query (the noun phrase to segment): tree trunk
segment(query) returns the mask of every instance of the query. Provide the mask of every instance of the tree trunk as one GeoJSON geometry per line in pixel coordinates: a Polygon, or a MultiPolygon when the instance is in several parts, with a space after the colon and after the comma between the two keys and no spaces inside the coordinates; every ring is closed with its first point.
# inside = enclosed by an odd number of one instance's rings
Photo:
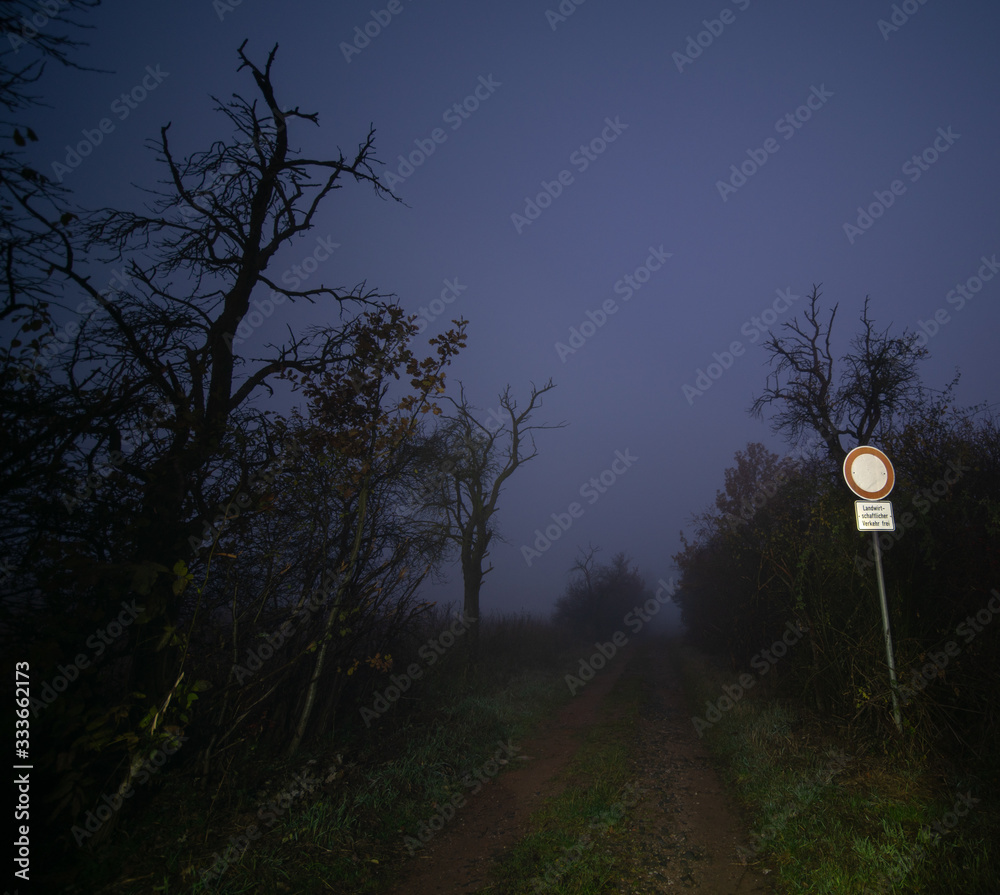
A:
{"type": "Polygon", "coordinates": [[[480,615],[480,593],[482,578],[480,561],[463,570],[464,588],[463,620],[467,630],[465,637],[466,657],[466,663],[469,668],[474,668],[478,665],[479,649],[480,615]]]}

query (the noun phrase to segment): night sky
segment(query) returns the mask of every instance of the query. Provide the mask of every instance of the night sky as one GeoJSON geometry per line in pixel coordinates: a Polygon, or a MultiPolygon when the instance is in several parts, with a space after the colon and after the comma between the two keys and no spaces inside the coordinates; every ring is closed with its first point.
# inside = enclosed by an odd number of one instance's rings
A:
{"type": "MultiPolygon", "coordinates": [[[[671,577],[681,529],[712,500],[736,451],[755,440],[783,453],[788,447],[745,411],[766,380],[765,332],[800,313],[813,282],[839,307],[838,351],[846,349],[867,294],[878,327],[927,332],[931,357],[923,366],[924,384],[939,389],[960,369],[962,403],[998,400],[996,337],[1000,334],[1000,98],[1000,6],[992,2],[690,2],[432,2],[425,0],[266,3],[261,0],[187,0],[168,4],[106,2],[93,16],[78,61],[102,72],[47,71],[42,92],[51,107],[36,114],[35,164],[66,184],[81,204],[134,207],[160,171],[145,143],[170,121],[173,147],[184,154],[229,135],[210,98],[255,93],[248,72],[236,72],[241,42],[259,66],[278,42],[274,81],[283,104],[319,114],[320,128],[299,124],[294,141],[313,157],[350,155],[374,123],[383,180],[406,204],[378,200],[369,188],[351,183],[329,200],[316,229],[292,246],[271,273],[347,287],[365,280],[425,319],[428,338],[462,315],[469,320],[469,347],[450,369],[486,419],[507,382],[524,398],[531,383],[557,382],[536,420],[569,424],[538,437],[540,455],[509,480],[498,519],[506,543],[494,545],[482,597],[484,609],[547,611],[561,591],[579,545],[598,544],[603,560],[627,550],[649,582],[671,577]],[[583,510],[551,548],[526,561],[523,548],[576,501],[583,510]],[[67,149],[101,130],[88,156],[67,159],[67,149]]],[[[330,318],[331,309],[287,304],[247,335],[243,350],[256,357],[285,330],[330,318]]],[[[451,584],[428,591],[440,599],[460,596],[458,566],[451,584]]]]}

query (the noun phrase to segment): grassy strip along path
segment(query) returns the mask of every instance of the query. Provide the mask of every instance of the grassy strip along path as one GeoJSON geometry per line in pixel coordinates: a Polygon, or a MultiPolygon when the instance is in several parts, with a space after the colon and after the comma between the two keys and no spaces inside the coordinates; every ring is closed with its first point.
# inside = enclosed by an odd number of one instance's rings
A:
{"type": "Polygon", "coordinates": [[[604,701],[596,722],[585,735],[577,752],[557,779],[558,792],[549,798],[531,817],[527,833],[505,855],[494,870],[491,885],[480,891],[492,893],[561,892],[588,893],[604,892],[616,875],[616,862],[607,849],[607,834],[624,823],[637,802],[637,795],[628,770],[629,745],[639,714],[639,681],[626,670],[604,701]]]}
{"type": "MultiPolygon", "coordinates": [[[[746,856],[751,863],[774,868],[780,891],[821,895],[865,895],[899,893],[930,895],[995,895],[1000,889],[1000,813],[986,781],[960,769],[938,766],[931,758],[899,742],[852,742],[791,704],[769,699],[763,687],[755,687],[727,706],[711,724],[702,724],[704,737],[751,816],[752,846],[746,856]]],[[[732,691],[737,675],[717,667],[692,650],[682,646],[674,651],[695,713],[707,716],[706,705],[719,705],[721,695],[732,691]]]]}

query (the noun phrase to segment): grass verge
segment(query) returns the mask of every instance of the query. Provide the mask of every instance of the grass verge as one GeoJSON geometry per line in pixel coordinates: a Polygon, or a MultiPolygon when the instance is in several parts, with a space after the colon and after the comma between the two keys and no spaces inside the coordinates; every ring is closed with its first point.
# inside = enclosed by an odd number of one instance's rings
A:
{"type": "Polygon", "coordinates": [[[925,757],[913,757],[889,742],[880,750],[839,741],[789,704],[769,698],[763,687],[755,687],[736,700],[720,701],[737,676],[722,670],[688,647],[675,650],[690,703],[707,716],[707,702],[723,710],[703,735],[754,822],[752,858],[776,867],[780,884],[787,892],[838,895],[849,893],[927,893],[931,895],[992,895],[1000,890],[1000,865],[996,844],[1000,839],[1000,811],[982,781],[960,772],[933,767],[925,757]]]}

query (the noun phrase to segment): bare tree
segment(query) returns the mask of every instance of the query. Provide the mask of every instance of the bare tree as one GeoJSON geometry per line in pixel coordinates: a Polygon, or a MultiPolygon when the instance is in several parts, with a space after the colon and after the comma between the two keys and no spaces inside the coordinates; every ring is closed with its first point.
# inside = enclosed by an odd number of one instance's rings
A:
{"type": "Polygon", "coordinates": [[[463,613],[470,633],[467,640],[470,663],[474,664],[477,656],[480,613],[480,593],[484,577],[493,567],[483,568],[492,541],[497,534],[494,518],[503,486],[519,467],[538,455],[534,439],[534,431],[563,427],[567,424],[530,424],[531,417],[542,405],[542,396],[556,386],[550,380],[540,387],[532,383],[528,404],[520,410],[509,385],[499,395],[501,424],[494,429],[480,422],[461,385],[459,399],[447,398],[455,412],[446,415],[437,435],[439,452],[450,459],[447,475],[442,477],[431,503],[443,517],[441,524],[444,536],[458,548],[464,587],[463,613]]]}
{"type": "MultiPolygon", "coordinates": [[[[261,69],[239,48],[240,68],[250,72],[264,105],[238,97],[219,108],[236,132],[233,142],[215,142],[209,149],[178,160],[169,141],[169,126],[162,128],[158,149],[167,174],[154,214],[112,211],[98,215],[87,235],[129,261],[130,290],[111,299],[69,265],[73,249],[67,236],[64,262],[55,269],[89,295],[98,308],[95,325],[82,327],[76,358],[79,367],[101,369],[93,384],[120,399],[130,399],[141,407],[156,400],[174,408],[164,437],[152,439],[140,464],[133,457],[121,467],[140,481],[142,524],[134,546],[135,562],[151,563],[154,571],[192,557],[191,538],[202,539],[205,518],[246,492],[253,469],[274,461],[282,451],[279,438],[269,436],[266,418],[252,409],[252,400],[276,377],[319,374],[341,358],[343,333],[336,325],[291,338],[241,375],[236,335],[256,296],[259,303],[303,300],[366,304],[378,296],[362,287],[346,291],[321,285],[291,289],[270,271],[280,249],[311,228],[324,199],[347,177],[385,193],[372,169],[373,132],[369,132],[352,159],[302,159],[289,144],[289,126],[298,121],[317,124],[317,116],[279,102],[271,83],[276,46],[261,69]]],[[[162,614],[167,625],[177,625],[181,601],[169,582],[150,575],[152,615],[162,614]]],[[[99,421],[101,434],[115,440],[136,424],[115,407],[99,421]]],[[[155,692],[169,682],[160,675],[155,692]]]]}
{"type": "Polygon", "coordinates": [[[918,343],[918,335],[906,332],[900,337],[889,336],[889,328],[879,332],[869,314],[869,301],[866,297],[860,320],[862,328],[851,341],[849,352],[839,359],[844,371],[837,371],[831,342],[838,305],[834,305],[826,321],[821,319],[819,287],[814,284],[802,324],[797,317],[782,326],[782,333],[771,336],[764,346],[771,354],[771,369],[764,392],[754,399],[749,412],[760,419],[768,408],[777,408],[770,421],[774,431],[783,433],[793,445],[814,431],[820,437],[830,458],[840,466],[851,447],[887,438],[899,418],[904,420],[921,406],[923,395],[916,364],[929,353],[918,343]],[[846,438],[849,444],[846,448],[840,439],[846,438]]]}
{"type": "Polygon", "coordinates": [[[317,117],[279,99],[271,81],[277,46],[260,67],[243,50],[238,50],[239,67],[252,77],[256,98],[235,97],[217,106],[232,131],[203,150],[182,156],[171,142],[169,125],[162,128],[156,147],[165,176],[141,211],[106,210],[72,221],[54,220],[37,203],[23,202],[19,212],[44,239],[44,257],[28,252],[39,240],[15,242],[30,280],[32,265],[46,264],[46,288],[59,291],[66,308],[76,308],[72,334],[59,353],[34,362],[6,353],[0,400],[5,439],[0,475],[0,509],[12,505],[26,526],[16,532],[28,572],[17,586],[44,594],[18,622],[33,635],[106,613],[128,593],[145,607],[125,636],[131,679],[121,678],[121,703],[114,716],[95,702],[74,723],[91,728],[96,747],[123,741],[133,753],[142,738],[161,736],[196,682],[183,679],[189,640],[201,603],[188,587],[233,515],[251,511],[267,498],[268,483],[295,455],[282,421],[258,406],[282,377],[322,376],[345,361],[344,315],[381,298],[363,283],[350,288],[329,287],[317,279],[294,289],[281,278],[282,258],[315,223],[326,200],[347,181],[369,186],[379,196],[394,198],[376,179],[372,128],[352,154],[313,158],[296,149],[290,131],[319,123],[317,117]],[[262,343],[258,353],[239,347],[256,310],[262,319],[287,300],[332,304],[331,324],[288,336],[277,344],[262,343]],[[61,514],[59,487],[84,476],[97,482],[98,495],[61,514]],[[28,517],[17,505],[25,490],[17,481],[25,472],[40,510],[28,517]],[[94,273],[106,262],[121,269],[115,285],[107,286],[94,273]]]}

